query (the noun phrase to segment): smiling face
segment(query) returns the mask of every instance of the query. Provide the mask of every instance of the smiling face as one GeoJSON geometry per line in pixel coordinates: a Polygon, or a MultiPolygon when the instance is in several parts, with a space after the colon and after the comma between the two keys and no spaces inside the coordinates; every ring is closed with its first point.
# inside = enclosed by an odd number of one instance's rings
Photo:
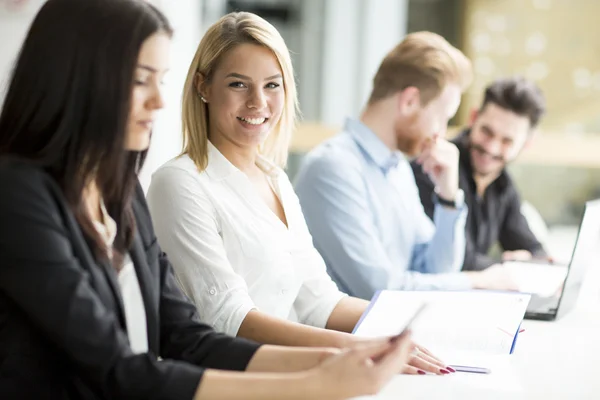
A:
{"type": "Polygon", "coordinates": [[[208,104],[209,128],[209,138],[213,143],[227,141],[239,147],[250,147],[257,148],[267,137],[281,117],[285,101],[284,85],[281,68],[277,59],[271,50],[263,46],[254,44],[242,44],[235,47],[225,54],[215,70],[209,82],[200,83],[199,91],[208,104]]]}
{"type": "Polygon", "coordinates": [[[146,150],[149,146],[151,133],[156,112],[164,107],[163,99],[161,91],[163,78],[168,69],[168,64],[171,38],[165,33],[156,33],[145,40],[141,47],[135,71],[127,133],[125,144],[126,150],[137,151],[146,150]]]}
{"type": "Polygon", "coordinates": [[[499,174],[509,161],[513,161],[524,147],[530,137],[531,127],[527,117],[502,108],[495,104],[489,103],[476,115],[473,121],[469,138],[470,144],[471,161],[475,174],[482,176],[495,175],[499,174]]]}

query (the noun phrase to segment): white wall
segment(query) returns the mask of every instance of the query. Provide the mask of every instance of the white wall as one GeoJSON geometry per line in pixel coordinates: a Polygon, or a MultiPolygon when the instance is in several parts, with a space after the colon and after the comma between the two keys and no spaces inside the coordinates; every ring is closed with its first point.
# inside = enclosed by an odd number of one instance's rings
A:
{"type": "Polygon", "coordinates": [[[150,183],[151,175],[157,168],[180,153],[182,148],[181,121],[181,95],[188,69],[201,37],[201,0],[151,0],[169,19],[175,30],[172,44],[171,69],[167,78],[164,92],[166,107],[160,113],[154,127],[152,142],[146,163],[140,174],[140,180],[145,191],[150,183]]]}
{"type": "Polygon", "coordinates": [[[28,30],[38,10],[44,2],[44,0],[30,0],[20,7],[9,7],[0,1],[0,107],[3,101],[12,69],[20,48],[28,30]]]}
{"type": "Polygon", "coordinates": [[[361,106],[367,101],[372,89],[372,80],[381,62],[388,52],[397,45],[406,33],[408,13],[408,0],[368,0],[364,5],[362,21],[364,25],[362,31],[362,40],[360,52],[360,59],[363,61],[359,75],[360,88],[358,95],[361,106]]]}
{"type": "Polygon", "coordinates": [[[326,0],[323,34],[324,45],[323,52],[321,92],[321,120],[327,124],[338,125],[342,124],[346,116],[354,116],[359,113],[367,99],[371,89],[372,79],[382,59],[402,38],[406,31],[408,7],[408,0],[326,0]]]}

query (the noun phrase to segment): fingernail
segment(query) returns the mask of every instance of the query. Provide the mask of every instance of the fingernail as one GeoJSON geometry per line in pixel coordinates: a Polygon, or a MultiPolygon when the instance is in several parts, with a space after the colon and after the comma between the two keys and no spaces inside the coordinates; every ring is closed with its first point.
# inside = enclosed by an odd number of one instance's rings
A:
{"type": "Polygon", "coordinates": [[[417,374],[424,375],[426,374],[426,372],[422,370],[418,370],[417,372],[419,373],[417,374]]]}
{"type": "Polygon", "coordinates": [[[449,366],[446,366],[445,369],[453,373],[457,372],[456,371],[455,369],[449,366]]]}
{"type": "Polygon", "coordinates": [[[449,374],[450,372],[448,370],[444,369],[440,369],[440,372],[443,374],[449,374]]]}

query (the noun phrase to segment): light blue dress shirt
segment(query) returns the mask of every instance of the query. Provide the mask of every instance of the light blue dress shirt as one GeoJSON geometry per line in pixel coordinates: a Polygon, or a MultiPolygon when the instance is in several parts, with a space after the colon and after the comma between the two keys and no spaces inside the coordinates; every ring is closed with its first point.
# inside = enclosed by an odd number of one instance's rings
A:
{"type": "Polygon", "coordinates": [[[452,290],[469,289],[471,284],[465,275],[459,273],[464,259],[466,205],[456,210],[437,205],[434,214],[435,225],[424,212],[412,170],[407,159],[399,152],[393,152],[367,127],[358,120],[348,119],[342,132],[316,148],[305,157],[296,179],[295,188],[316,247],[325,260],[329,273],[341,290],[356,297],[369,299],[380,289],[419,290],[445,289],[452,290]]]}

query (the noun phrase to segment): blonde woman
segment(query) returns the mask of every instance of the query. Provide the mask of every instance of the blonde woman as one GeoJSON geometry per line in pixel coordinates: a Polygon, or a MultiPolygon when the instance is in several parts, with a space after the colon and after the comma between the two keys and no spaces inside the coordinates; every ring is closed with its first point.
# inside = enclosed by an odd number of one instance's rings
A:
{"type": "MultiPolygon", "coordinates": [[[[200,44],[190,67],[183,95],[183,130],[185,147],[181,156],[165,164],[153,175],[148,199],[159,241],[170,257],[181,285],[197,306],[202,319],[220,331],[264,343],[294,346],[352,347],[356,340],[350,333],[369,303],[365,300],[345,296],[327,274],[324,261],[314,247],[297,198],[283,168],[297,113],[297,97],[291,60],[285,43],[274,27],[258,16],[248,13],[231,13],[210,27],[200,44]]],[[[429,354],[421,352],[413,357],[403,372],[444,374],[452,371],[429,354]]]]}

